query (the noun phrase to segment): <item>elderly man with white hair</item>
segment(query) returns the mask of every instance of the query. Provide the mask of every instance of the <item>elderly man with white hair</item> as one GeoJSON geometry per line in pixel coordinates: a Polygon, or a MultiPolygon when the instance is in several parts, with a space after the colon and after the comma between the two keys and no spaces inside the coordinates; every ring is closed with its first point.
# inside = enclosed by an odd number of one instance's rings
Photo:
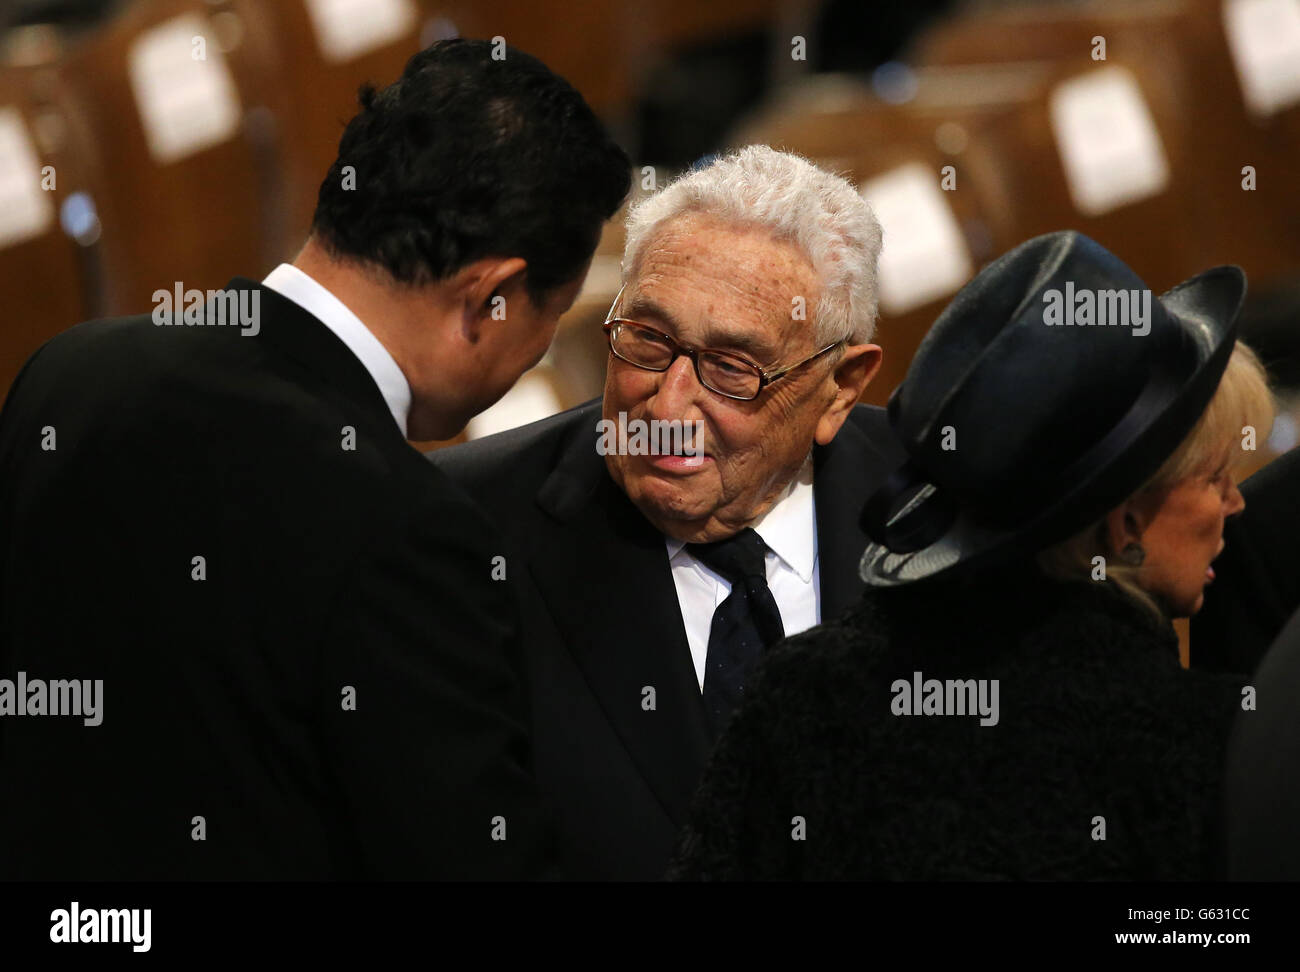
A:
{"type": "Polygon", "coordinates": [[[629,214],[622,287],[604,326],[611,345],[603,399],[524,427],[432,455],[486,509],[508,540],[496,574],[519,595],[531,692],[535,771],[562,834],[565,877],[654,880],[662,877],[713,743],[742,694],[747,673],[766,646],[841,613],[862,593],[856,565],[868,541],[858,522],[863,499],[901,462],[880,409],[856,404],[880,365],[881,349],[873,343],[880,226],[851,184],[792,154],[754,145],[687,173],[629,214]]]}

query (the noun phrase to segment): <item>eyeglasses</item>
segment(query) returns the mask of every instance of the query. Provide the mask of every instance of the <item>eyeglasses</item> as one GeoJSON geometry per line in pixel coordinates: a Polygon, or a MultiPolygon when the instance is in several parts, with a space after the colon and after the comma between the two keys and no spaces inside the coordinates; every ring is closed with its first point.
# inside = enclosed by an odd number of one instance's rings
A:
{"type": "Polygon", "coordinates": [[[716,393],[732,399],[746,401],[756,399],[765,387],[843,344],[843,338],[804,359],[781,370],[767,371],[732,352],[687,347],[660,330],[614,315],[623,292],[621,288],[602,327],[608,336],[611,352],[618,358],[640,368],[656,372],[667,371],[679,355],[684,355],[691,359],[700,384],[716,393]]]}

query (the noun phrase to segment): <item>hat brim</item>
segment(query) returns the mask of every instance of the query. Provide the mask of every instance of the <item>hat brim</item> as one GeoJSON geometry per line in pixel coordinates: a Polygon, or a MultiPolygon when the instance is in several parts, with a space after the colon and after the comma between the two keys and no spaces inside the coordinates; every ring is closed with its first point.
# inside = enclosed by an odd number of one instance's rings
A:
{"type": "MultiPolygon", "coordinates": [[[[1080,470],[1076,484],[1034,515],[1014,524],[984,522],[970,510],[960,508],[940,536],[914,550],[894,551],[877,542],[868,543],[860,562],[860,576],[869,587],[899,586],[961,569],[972,569],[1036,552],[1088,526],[1140,488],[1176,450],[1208,406],[1220,382],[1236,341],[1236,320],[1246,292],[1245,274],[1236,266],[1220,266],[1196,275],[1158,298],[1168,313],[1182,324],[1192,364],[1171,385],[1154,376],[1147,389],[1102,444],[1101,454],[1080,470]]],[[[921,479],[907,504],[893,515],[893,521],[909,516],[930,499],[934,491],[921,479]]]]}

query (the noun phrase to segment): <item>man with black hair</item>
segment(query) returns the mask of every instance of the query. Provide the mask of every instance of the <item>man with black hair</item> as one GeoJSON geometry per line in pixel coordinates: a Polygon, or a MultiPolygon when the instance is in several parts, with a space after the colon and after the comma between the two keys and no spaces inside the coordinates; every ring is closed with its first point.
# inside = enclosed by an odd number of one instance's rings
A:
{"type": "Polygon", "coordinates": [[[511,596],[493,577],[503,545],[472,501],[405,441],[450,437],[540,358],[583,281],[601,227],[629,189],[629,162],[574,89],[534,59],[511,48],[497,61],[488,42],[448,40],[416,54],[394,85],[365,91],[321,189],[312,232],[300,255],[259,282],[238,278],[206,303],[161,280],[154,314],[83,324],[51,340],[26,363],[0,419],[0,879],[512,878],[546,874],[550,843],[535,794],[511,596]]]}

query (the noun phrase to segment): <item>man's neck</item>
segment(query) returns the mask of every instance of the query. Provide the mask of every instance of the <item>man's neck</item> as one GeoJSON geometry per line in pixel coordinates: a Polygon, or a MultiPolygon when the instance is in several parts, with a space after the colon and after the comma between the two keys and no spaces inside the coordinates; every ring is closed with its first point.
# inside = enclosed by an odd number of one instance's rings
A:
{"type": "Polygon", "coordinates": [[[379,270],[356,261],[337,258],[313,235],[296,256],[292,264],[326,288],[356,316],[385,348],[407,380],[412,396],[407,432],[410,439],[429,440],[450,437],[460,428],[455,417],[462,409],[450,391],[457,387],[455,362],[445,360],[438,352],[446,343],[437,339],[438,323],[446,319],[444,312],[445,295],[437,284],[406,287],[379,270]],[[431,390],[441,389],[452,397],[442,402],[431,390]]]}

